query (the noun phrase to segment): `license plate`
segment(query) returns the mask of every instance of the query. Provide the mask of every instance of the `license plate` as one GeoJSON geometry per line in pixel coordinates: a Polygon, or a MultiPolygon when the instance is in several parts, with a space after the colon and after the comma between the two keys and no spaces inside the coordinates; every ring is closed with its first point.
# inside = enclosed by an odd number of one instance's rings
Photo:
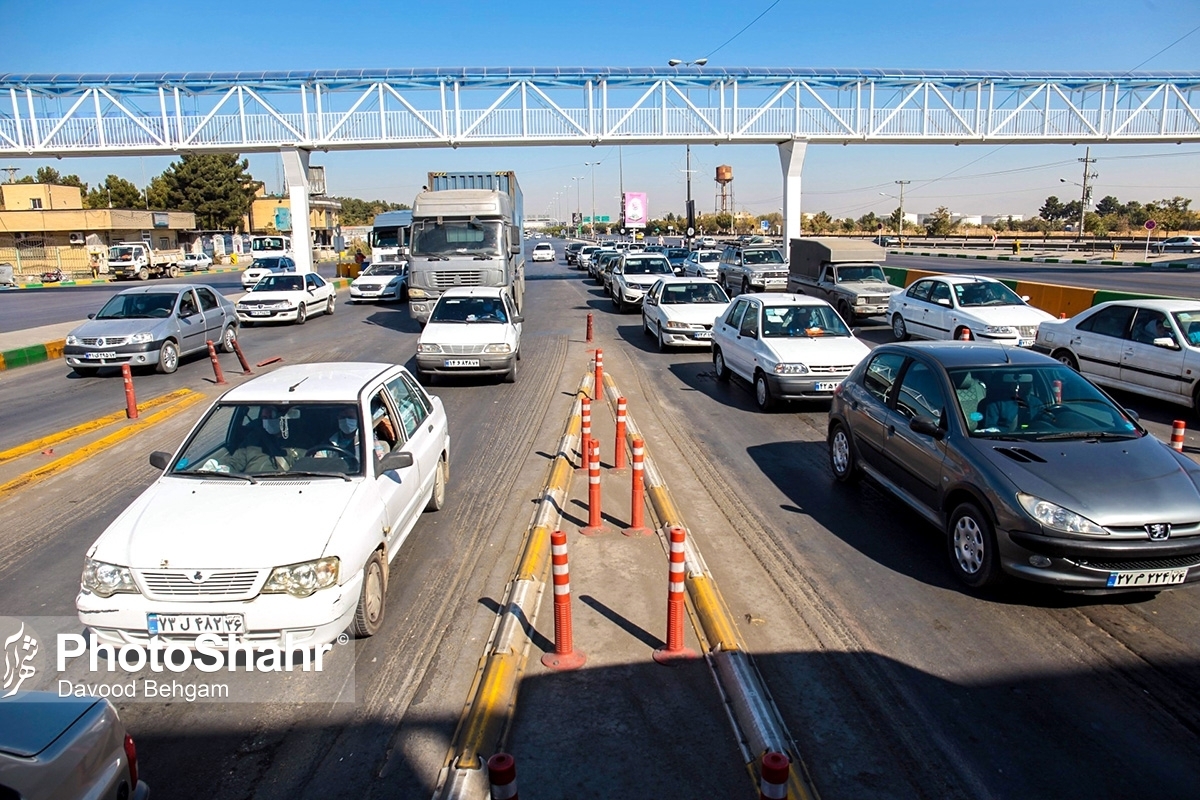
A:
{"type": "Polygon", "coordinates": [[[270,316],[271,312],[268,310],[251,310],[248,315],[252,316],[261,317],[270,316]]]}
{"type": "Polygon", "coordinates": [[[110,359],[115,358],[117,354],[113,351],[106,351],[104,352],[89,352],[84,354],[85,359],[95,360],[110,359]]]}
{"type": "Polygon", "coordinates": [[[693,336],[694,339],[703,340],[711,339],[712,335],[711,331],[706,330],[704,331],[699,331],[694,333],[693,336]]]}
{"type": "Polygon", "coordinates": [[[444,362],[444,366],[448,368],[457,367],[479,367],[480,363],[479,359],[446,359],[444,362]]]}
{"type": "Polygon", "coordinates": [[[1034,339],[1018,339],[1018,347],[1031,347],[1034,343],[1034,339]]]}
{"type": "Polygon", "coordinates": [[[1188,568],[1159,570],[1120,572],[1111,572],[1106,585],[1111,588],[1124,587],[1151,587],[1184,583],[1188,573],[1188,568]]]}
{"type": "Polygon", "coordinates": [[[244,630],[243,614],[210,615],[190,614],[167,614],[147,613],[147,626],[149,635],[198,635],[203,633],[232,634],[242,634],[244,630]]]}
{"type": "Polygon", "coordinates": [[[815,385],[815,391],[826,391],[831,392],[836,390],[840,383],[840,381],[830,381],[828,382],[817,382],[815,385]]]}

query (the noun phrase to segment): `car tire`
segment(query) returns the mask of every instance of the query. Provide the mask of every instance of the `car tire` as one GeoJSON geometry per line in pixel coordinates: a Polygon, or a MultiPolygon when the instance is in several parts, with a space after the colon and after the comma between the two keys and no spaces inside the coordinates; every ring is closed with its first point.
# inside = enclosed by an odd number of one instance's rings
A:
{"type": "Polygon", "coordinates": [[[417,370],[417,380],[424,386],[432,386],[434,382],[434,373],[429,371],[417,370]]]}
{"type": "Polygon", "coordinates": [[[740,294],[747,294],[751,293],[750,286],[747,279],[742,280],[740,294]]]}
{"type": "Polygon", "coordinates": [[[830,465],[834,478],[841,483],[852,483],[857,481],[861,475],[850,434],[842,423],[836,423],[832,426],[828,439],[830,465]]]}
{"type": "Polygon", "coordinates": [[[81,367],[77,366],[72,368],[76,375],[83,378],[90,377],[95,377],[99,371],[99,367],[81,367]]]}
{"type": "Polygon", "coordinates": [[[446,460],[443,458],[438,461],[434,486],[432,490],[431,495],[425,507],[425,511],[430,512],[434,512],[439,511],[443,507],[445,503],[448,466],[446,460]]]}
{"type": "Polygon", "coordinates": [[[893,337],[897,341],[905,341],[909,339],[911,335],[907,330],[906,324],[901,314],[897,312],[893,315],[891,325],[893,337]]]}
{"type": "Polygon", "coordinates": [[[946,533],[952,569],[961,581],[972,588],[984,588],[999,583],[1002,577],[996,539],[992,525],[986,514],[973,502],[964,502],[955,508],[948,521],[946,533]]]}
{"type": "Polygon", "coordinates": [[[301,302],[297,311],[297,317],[294,324],[301,325],[305,325],[307,318],[307,307],[305,303],[301,302]]]}
{"type": "Polygon", "coordinates": [[[179,350],[177,345],[171,340],[166,340],[160,348],[160,354],[156,367],[156,371],[162,374],[172,374],[178,369],[179,363],[179,350]]]}
{"type": "Polygon", "coordinates": [[[1078,373],[1079,367],[1078,362],[1074,355],[1069,350],[1063,349],[1052,352],[1052,357],[1078,373]]]}
{"type": "Polygon", "coordinates": [[[225,353],[234,353],[237,336],[236,326],[232,325],[228,325],[222,335],[220,349],[225,353]]]}
{"type": "Polygon", "coordinates": [[[713,361],[715,370],[715,374],[718,381],[727,382],[730,378],[730,371],[726,364],[720,348],[714,345],[713,348],[713,361]]]}
{"type": "Polygon", "coordinates": [[[644,335],[649,336],[654,336],[653,332],[650,327],[644,314],[643,313],[642,320],[642,326],[644,335]]]}
{"type": "Polygon", "coordinates": [[[380,550],[375,550],[364,565],[362,586],[352,625],[352,632],[355,638],[367,638],[378,632],[384,619],[386,608],[386,590],[383,565],[380,550]]]}
{"type": "Polygon", "coordinates": [[[168,267],[167,272],[167,276],[170,278],[177,278],[180,273],[179,267],[173,264],[168,267]]]}
{"type": "Polygon", "coordinates": [[[503,380],[504,383],[512,384],[516,382],[517,374],[517,359],[514,357],[511,367],[508,371],[504,373],[503,380]]]}
{"type": "Polygon", "coordinates": [[[241,323],[242,327],[249,328],[254,327],[255,323],[254,321],[246,320],[241,323]]]}
{"type": "Polygon", "coordinates": [[[620,313],[624,311],[623,305],[619,298],[615,295],[613,295],[612,300],[613,305],[616,311],[620,313]]]}
{"type": "Polygon", "coordinates": [[[666,352],[669,347],[665,340],[661,322],[658,326],[657,335],[657,345],[660,352],[666,352]]]}
{"type": "Polygon", "coordinates": [[[328,299],[325,310],[325,315],[333,315],[335,310],[335,297],[331,295],[328,299]]]}
{"type": "Polygon", "coordinates": [[[765,374],[760,371],[755,375],[754,386],[756,403],[759,409],[764,412],[772,410],[775,404],[775,401],[771,393],[769,384],[766,380],[765,374]]]}
{"type": "Polygon", "coordinates": [[[150,275],[148,268],[143,267],[138,270],[137,276],[139,280],[145,281],[149,279],[150,275]]]}
{"type": "Polygon", "coordinates": [[[843,300],[839,302],[837,308],[839,313],[842,317],[847,326],[854,326],[854,315],[849,303],[843,300]]]}

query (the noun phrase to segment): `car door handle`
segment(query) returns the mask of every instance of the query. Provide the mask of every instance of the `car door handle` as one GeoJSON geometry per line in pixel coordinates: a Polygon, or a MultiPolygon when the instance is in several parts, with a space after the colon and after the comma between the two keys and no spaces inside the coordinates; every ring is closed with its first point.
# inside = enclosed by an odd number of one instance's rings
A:
{"type": "Polygon", "coordinates": [[[428,430],[429,432],[433,432],[434,430],[434,426],[431,424],[428,425],[428,430]]]}
{"type": "Polygon", "coordinates": [[[895,434],[896,430],[894,425],[889,424],[887,427],[886,432],[889,437],[895,434]]]}

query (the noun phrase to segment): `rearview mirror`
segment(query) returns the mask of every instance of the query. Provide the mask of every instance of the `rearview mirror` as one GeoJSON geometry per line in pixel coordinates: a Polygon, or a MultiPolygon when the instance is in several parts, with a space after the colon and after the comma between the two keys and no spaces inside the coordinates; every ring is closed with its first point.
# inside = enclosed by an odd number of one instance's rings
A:
{"type": "Polygon", "coordinates": [[[919,434],[930,436],[938,440],[942,439],[946,435],[944,431],[936,421],[927,417],[919,416],[913,418],[909,424],[910,429],[919,434]]]}
{"type": "Polygon", "coordinates": [[[413,456],[410,452],[402,451],[394,451],[389,453],[380,460],[379,465],[380,472],[386,471],[404,469],[413,466],[414,462],[413,456]]]}
{"type": "Polygon", "coordinates": [[[1170,337],[1158,337],[1153,340],[1153,346],[1174,350],[1179,349],[1178,344],[1170,337]]]}

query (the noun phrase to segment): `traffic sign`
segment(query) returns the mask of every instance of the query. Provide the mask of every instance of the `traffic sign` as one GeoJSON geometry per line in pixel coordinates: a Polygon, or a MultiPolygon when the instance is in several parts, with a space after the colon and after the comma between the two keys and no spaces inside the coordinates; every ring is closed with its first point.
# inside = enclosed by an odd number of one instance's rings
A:
{"type": "Polygon", "coordinates": [[[690,226],[686,228],[686,233],[688,237],[691,237],[695,235],[695,229],[690,226]]]}
{"type": "Polygon", "coordinates": [[[765,232],[769,231],[770,227],[770,222],[765,219],[761,221],[761,229],[765,232]]]}
{"type": "Polygon", "coordinates": [[[1156,228],[1157,223],[1153,219],[1148,219],[1144,224],[1144,226],[1148,231],[1156,228]]]}

